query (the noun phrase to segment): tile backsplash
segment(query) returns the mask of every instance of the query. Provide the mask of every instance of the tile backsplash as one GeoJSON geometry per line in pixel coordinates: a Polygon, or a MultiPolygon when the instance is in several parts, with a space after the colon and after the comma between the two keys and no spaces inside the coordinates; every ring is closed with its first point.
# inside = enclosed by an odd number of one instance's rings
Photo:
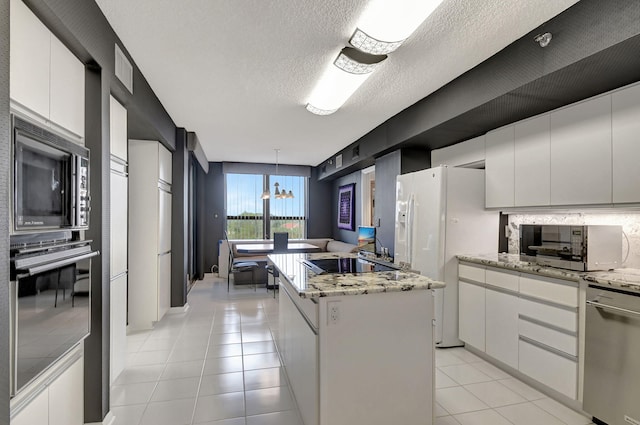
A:
{"type": "Polygon", "coordinates": [[[640,211],[624,212],[579,212],[553,213],[509,214],[509,231],[508,235],[509,241],[509,253],[515,254],[519,253],[519,224],[556,224],[579,225],[601,225],[605,224],[614,225],[621,225],[623,231],[627,236],[629,243],[627,246],[627,240],[623,237],[621,242],[623,259],[627,256],[626,262],[623,263],[623,267],[640,269],[640,211]]]}

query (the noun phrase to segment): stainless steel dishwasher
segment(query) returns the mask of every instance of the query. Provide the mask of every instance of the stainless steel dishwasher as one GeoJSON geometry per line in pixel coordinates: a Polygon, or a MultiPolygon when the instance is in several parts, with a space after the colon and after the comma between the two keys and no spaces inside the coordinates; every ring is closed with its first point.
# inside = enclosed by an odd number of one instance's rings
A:
{"type": "Polygon", "coordinates": [[[586,322],[585,333],[585,363],[583,409],[597,419],[596,423],[605,423],[609,425],[640,425],[640,294],[590,285],[587,290],[586,322]]]}

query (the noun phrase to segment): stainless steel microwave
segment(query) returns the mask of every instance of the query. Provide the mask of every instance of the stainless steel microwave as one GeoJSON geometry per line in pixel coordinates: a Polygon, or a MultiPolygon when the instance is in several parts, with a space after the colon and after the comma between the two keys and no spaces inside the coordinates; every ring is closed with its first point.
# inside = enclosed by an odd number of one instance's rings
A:
{"type": "Polygon", "coordinates": [[[23,119],[13,115],[12,150],[13,154],[12,173],[13,192],[12,221],[11,232],[15,233],[86,229],[89,225],[89,150],[82,146],[23,119]]]}
{"type": "Polygon", "coordinates": [[[531,261],[543,265],[579,271],[586,271],[607,270],[621,267],[622,259],[622,228],[618,225],[542,225],[522,224],[520,228],[520,256],[522,261],[531,261]]]}

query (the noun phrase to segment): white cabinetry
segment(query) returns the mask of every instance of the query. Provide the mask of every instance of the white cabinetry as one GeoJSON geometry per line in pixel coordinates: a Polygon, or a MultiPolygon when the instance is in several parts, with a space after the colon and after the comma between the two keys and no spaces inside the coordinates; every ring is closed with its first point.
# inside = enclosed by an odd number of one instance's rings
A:
{"type": "Polygon", "coordinates": [[[129,326],[133,329],[150,329],[155,321],[159,321],[170,307],[171,265],[171,153],[157,141],[129,140],[129,326]]]}
{"type": "Polygon", "coordinates": [[[480,350],[485,352],[485,288],[472,283],[461,281],[459,283],[459,338],[467,343],[480,350]]]}
{"type": "Polygon", "coordinates": [[[279,318],[279,351],[281,352],[291,386],[296,395],[296,399],[304,424],[319,424],[319,393],[318,350],[318,337],[312,328],[307,323],[302,315],[297,309],[291,296],[288,292],[285,285],[281,285],[282,291],[279,300],[280,305],[279,318]]]}
{"type": "Polygon", "coordinates": [[[578,297],[578,284],[574,282],[482,266],[459,263],[460,311],[460,339],[505,364],[573,399],[578,399],[579,344],[578,297]]]}
{"type": "Polygon", "coordinates": [[[640,84],[612,93],[612,141],[613,163],[613,203],[640,202],[640,168],[637,163],[640,157],[640,144],[637,139],[640,132],[640,84]]]}
{"type": "Polygon", "coordinates": [[[10,97],[14,103],[14,107],[32,112],[47,122],[48,120],[80,137],[84,137],[84,116],[85,104],[84,99],[85,71],[84,66],[48,29],[28,8],[21,0],[11,0],[10,11],[11,26],[10,43],[10,97]]]}
{"type": "Polygon", "coordinates": [[[128,148],[127,125],[128,125],[127,112],[126,108],[116,99],[112,96],[110,96],[110,147],[111,155],[116,157],[126,162],[128,158],[128,148]]]}
{"type": "Polygon", "coordinates": [[[84,98],[84,84],[85,72],[84,65],[52,34],[51,41],[50,120],[82,137],[84,136],[84,113],[85,109],[84,98]]]}
{"type": "Polygon", "coordinates": [[[49,30],[28,8],[21,0],[12,0],[10,4],[10,98],[47,119],[50,115],[49,103],[50,83],[50,63],[51,59],[50,40],[51,34],[49,30]]]}
{"type": "MultiPolygon", "coordinates": [[[[84,425],[84,359],[80,356],[55,378],[37,395],[25,406],[11,417],[10,425],[84,425]]],[[[13,411],[14,405],[21,396],[20,392],[15,398],[11,400],[13,411]]]]}
{"type": "Polygon", "coordinates": [[[550,118],[551,176],[551,205],[607,204],[612,202],[611,129],[611,95],[604,95],[561,109],[551,112],[550,118]]]}
{"type": "Polygon", "coordinates": [[[485,157],[485,172],[486,208],[514,206],[514,125],[510,125],[490,132],[486,134],[485,144],[486,148],[485,157]]]}
{"type": "Polygon", "coordinates": [[[83,359],[77,361],[49,386],[49,425],[80,425],[84,424],[84,387],[82,384],[84,377],[83,359]]]}
{"type": "Polygon", "coordinates": [[[278,349],[305,425],[342,425],[363,424],[378,425],[394,423],[432,425],[434,418],[434,327],[426,325],[434,322],[434,298],[430,290],[378,293],[364,295],[330,296],[313,299],[300,297],[292,284],[284,277],[294,271],[293,267],[284,271],[280,269],[281,282],[278,349]],[[339,310],[339,319],[336,323],[328,318],[331,307],[339,310]]]}
{"type": "Polygon", "coordinates": [[[515,124],[515,135],[514,154],[515,180],[514,184],[515,206],[541,206],[550,204],[550,117],[548,113],[515,124]]]}
{"type": "Polygon", "coordinates": [[[49,416],[49,392],[47,388],[34,398],[29,405],[22,410],[11,419],[11,425],[44,425],[48,424],[49,416]]]}
{"type": "Polygon", "coordinates": [[[517,296],[515,295],[491,289],[487,287],[485,296],[486,302],[486,353],[506,364],[514,368],[518,368],[518,321],[517,296]]]}
{"type": "Polygon", "coordinates": [[[110,147],[111,151],[110,198],[110,316],[110,381],[112,384],[126,366],[127,295],[128,273],[128,194],[127,153],[127,110],[114,98],[110,96],[110,147]]]}

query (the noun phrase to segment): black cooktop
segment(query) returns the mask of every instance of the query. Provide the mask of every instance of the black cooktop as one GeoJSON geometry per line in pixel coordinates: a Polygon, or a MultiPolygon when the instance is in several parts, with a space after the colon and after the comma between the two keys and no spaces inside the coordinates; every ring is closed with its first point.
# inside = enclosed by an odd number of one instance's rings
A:
{"type": "Polygon", "coordinates": [[[333,274],[352,273],[375,272],[398,270],[397,268],[390,265],[386,265],[372,262],[357,258],[333,258],[331,259],[324,259],[304,260],[303,263],[304,264],[313,271],[318,274],[333,274]]]}

